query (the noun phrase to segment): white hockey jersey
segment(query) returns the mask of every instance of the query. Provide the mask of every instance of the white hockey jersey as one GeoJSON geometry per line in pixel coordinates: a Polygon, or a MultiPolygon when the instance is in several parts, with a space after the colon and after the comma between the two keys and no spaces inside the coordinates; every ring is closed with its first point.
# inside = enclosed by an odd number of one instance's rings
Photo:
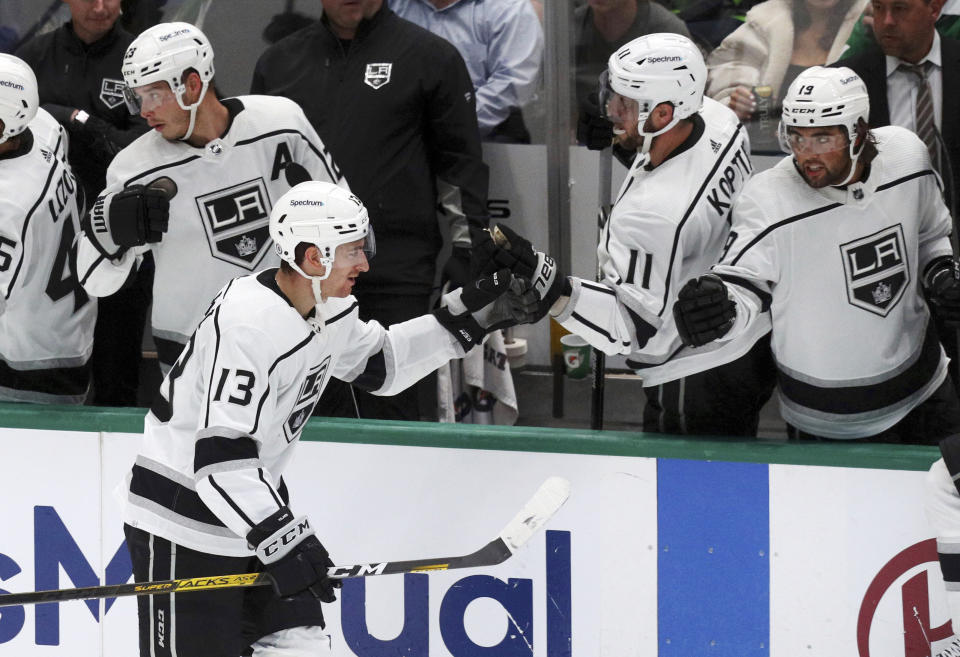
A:
{"type": "Polygon", "coordinates": [[[787,422],[809,433],[834,438],[868,437],[888,429],[929,396],[945,380],[947,364],[921,291],[920,276],[932,259],[950,254],[950,219],[924,145],[914,134],[897,126],[873,130],[879,154],[872,162],[867,182],[851,184],[845,189],[808,187],[789,157],[751,180],[734,209],[736,239],[723,262],[713,270],[726,281],[737,302],[738,318],[729,336],[740,332],[759,316],[772,315],[772,348],[777,364],[781,414],[787,422]]]}
{"type": "Polygon", "coordinates": [[[27,130],[20,135],[21,147],[0,159],[0,343],[0,400],[51,403],[83,403],[89,387],[89,365],[97,305],[83,290],[76,275],[74,244],[76,234],[80,231],[76,180],[66,161],[67,137],[60,124],[41,108],[27,130]]]}
{"type": "Polygon", "coordinates": [[[179,189],[170,202],[169,230],[160,242],[128,250],[116,261],[106,261],[85,236],[80,240],[78,266],[85,289],[94,296],[106,296],[117,290],[149,249],[153,251],[155,274],[151,324],[161,363],[169,367],[198,323],[210,299],[230,279],[279,262],[269,237],[268,220],[273,203],[290,188],[284,171],[291,162],[303,166],[313,179],[346,185],[332,158],[297,104],[283,97],[245,96],[223,100],[232,118],[226,134],[199,149],[184,142],[169,142],[155,132],[146,133],[118,154],[107,171],[107,193],[135,184],[148,184],[161,177],[169,177],[179,189]]]}
{"type": "Polygon", "coordinates": [[[729,233],[731,207],[752,172],[748,139],[734,112],[719,103],[705,97],[692,134],[669,158],[651,170],[634,165],[624,182],[598,245],[598,256],[604,278],[600,284],[571,277],[573,291],[568,304],[556,318],[562,325],[608,355],[619,354],[629,355],[628,362],[643,378],[644,386],[657,385],[724,364],[744,355],[768,329],[761,321],[737,341],[710,344],[696,349],[684,348],[677,332],[672,311],[677,292],[687,280],[705,272],[719,260],[729,233]]]}
{"type": "Polygon", "coordinates": [[[128,479],[123,517],[127,523],[195,550],[231,556],[251,556],[245,537],[251,528],[288,501],[282,475],[310,413],[331,375],[377,394],[394,395],[452,358],[464,356],[458,342],[429,314],[384,329],[379,323],[360,321],[355,297],[329,299],[324,305],[325,323],[319,334],[292,306],[275,282],[275,268],[231,281],[214,300],[181,355],[165,379],[151,412],[146,417],[141,451],[128,479]]]}

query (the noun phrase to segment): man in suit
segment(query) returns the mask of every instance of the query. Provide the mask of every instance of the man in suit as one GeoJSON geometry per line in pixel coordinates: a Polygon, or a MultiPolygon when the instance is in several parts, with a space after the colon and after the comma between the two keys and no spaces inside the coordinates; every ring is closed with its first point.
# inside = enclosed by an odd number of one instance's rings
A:
{"type": "MultiPolygon", "coordinates": [[[[867,87],[870,100],[869,124],[871,128],[895,125],[913,130],[927,143],[933,165],[941,175],[945,189],[945,201],[953,216],[955,233],[960,205],[960,98],[954,91],[960,83],[960,41],[941,36],[935,26],[945,0],[872,0],[874,32],[877,46],[837,62],[835,66],[847,66],[860,75],[867,87]]],[[[953,365],[950,372],[955,385],[960,385],[957,328],[945,321],[934,306],[933,311],[940,340],[953,365]]]]}
{"type": "Polygon", "coordinates": [[[921,79],[918,73],[907,71],[904,65],[921,66],[932,102],[935,146],[931,147],[933,162],[944,180],[948,205],[956,216],[960,191],[960,96],[948,91],[957,89],[960,82],[960,41],[941,36],[934,27],[945,0],[872,0],[874,14],[873,27],[877,42],[876,47],[838,62],[837,66],[847,66],[859,74],[866,84],[870,98],[870,127],[897,125],[916,131],[923,139],[923,125],[918,125],[918,101],[922,101],[921,79]],[[935,139],[938,132],[942,140],[935,139]]]}

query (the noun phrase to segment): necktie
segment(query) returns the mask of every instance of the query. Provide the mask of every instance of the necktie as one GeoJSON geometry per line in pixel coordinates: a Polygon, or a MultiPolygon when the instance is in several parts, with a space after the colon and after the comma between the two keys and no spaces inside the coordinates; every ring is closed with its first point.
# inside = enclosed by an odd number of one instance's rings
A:
{"type": "Polygon", "coordinates": [[[940,172],[939,151],[937,141],[932,96],[926,75],[933,63],[925,62],[919,65],[903,63],[899,64],[899,68],[915,76],[918,88],[915,110],[916,133],[926,145],[930,154],[932,164],[936,170],[940,172]]]}

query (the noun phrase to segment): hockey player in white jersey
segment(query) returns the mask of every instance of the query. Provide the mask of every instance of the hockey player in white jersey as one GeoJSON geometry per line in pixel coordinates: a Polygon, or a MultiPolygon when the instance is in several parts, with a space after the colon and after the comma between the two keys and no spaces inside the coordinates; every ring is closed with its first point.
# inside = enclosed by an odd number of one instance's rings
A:
{"type": "Polygon", "coordinates": [[[136,581],[264,571],[272,575],[275,587],[182,595],[139,598],[141,656],[236,657],[250,644],[256,657],[316,655],[327,642],[320,602],[333,602],[335,584],[325,576],[331,562],[307,519],[292,512],[282,477],[304,425],[331,376],[376,394],[393,395],[482,341],[486,333],[530,318],[508,302],[523,291],[507,269],[445,296],[446,308],[384,329],[378,322],[361,322],[352,289],[358,276],[367,270],[374,239],[365,208],[354,195],[330,183],[310,181],[296,186],[279,199],[270,217],[270,230],[282,266],[232,280],[216,297],[166,379],[145,422],[143,446],[130,475],[123,517],[136,581]],[[280,536],[285,536],[280,551],[274,550],[280,536]]]}
{"type": "Polygon", "coordinates": [[[652,34],[633,40],[611,55],[606,74],[601,77],[601,102],[620,137],[638,145],[638,154],[621,188],[597,249],[604,280],[598,283],[559,274],[552,258],[534,252],[529,243],[505,228],[512,250],[494,249],[492,261],[537,280],[544,314],[547,310],[565,327],[608,355],[623,354],[642,377],[647,400],[642,423],[646,432],[755,436],[761,407],[772,392],[772,379],[763,380],[762,372],[771,371],[765,326],[758,322],[750,335],[738,341],[696,350],[683,348],[670,311],[680,284],[716,264],[728,238],[731,206],[752,173],[747,135],[733,112],[703,95],[707,71],[699,51],[689,39],[675,34],[652,34]]]}
{"type": "Polygon", "coordinates": [[[93,296],[106,296],[120,288],[150,250],[156,265],[151,325],[161,365],[166,369],[175,361],[212,296],[228,279],[278,262],[270,242],[267,219],[273,202],[297,182],[310,179],[346,184],[328,152],[298,105],[282,97],[252,96],[218,99],[213,88],[214,52],[205,35],[190,23],[165,23],[150,28],[138,36],[126,51],[122,71],[131,108],[146,119],[152,130],[121,151],[107,170],[107,186],[92,210],[79,247],[78,266],[84,287],[93,296]]]}
{"type": "Polygon", "coordinates": [[[0,400],[48,403],[84,403],[90,384],[90,359],[96,313],[96,301],[87,297],[76,276],[74,243],[80,223],[77,182],[66,161],[67,135],[57,121],[38,106],[38,86],[33,72],[25,62],[11,55],[0,54],[0,400]]]}
{"type": "Polygon", "coordinates": [[[814,67],[798,75],[783,100],[780,136],[793,155],[751,179],[734,207],[734,243],[712,273],[687,282],[674,309],[683,339],[692,344],[731,339],[767,315],[772,319],[772,350],[776,362],[780,408],[791,436],[931,444],[960,430],[960,410],[923,291],[946,316],[960,316],[960,281],[954,275],[950,217],[924,145],[913,133],[895,126],[868,130],[869,98],[863,82],[851,69],[814,67]]]}

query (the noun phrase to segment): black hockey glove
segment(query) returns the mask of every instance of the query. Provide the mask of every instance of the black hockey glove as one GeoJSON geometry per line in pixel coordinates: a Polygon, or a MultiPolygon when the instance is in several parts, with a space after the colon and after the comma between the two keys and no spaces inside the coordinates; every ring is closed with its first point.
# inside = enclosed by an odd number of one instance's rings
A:
{"type": "Polygon", "coordinates": [[[707,274],[688,281],[680,290],[673,311],[679,336],[684,344],[691,346],[701,346],[725,335],[731,328],[736,317],[736,303],[729,298],[726,286],[720,278],[713,274],[707,274]]]}
{"type": "Polygon", "coordinates": [[[271,577],[274,589],[279,597],[289,597],[308,590],[322,602],[331,603],[336,600],[335,589],[341,586],[340,580],[328,578],[328,569],[334,565],[324,547],[316,537],[305,515],[295,519],[289,507],[283,507],[252,528],[246,537],[248,543],[256,552],[257,556],[265,566],[266,573],[271,577]]]}
{"type": "Polygon", "coordinates": [[[168,230],[169,210],[169,196],[165,190],[141,185],[133,185],[110,195],[104,203],[109,203],[108,216],[111,237],[117,245],[128,248],[161,241],[163,234],[168,230]]]}
{"type": "Polygon", "coordinates": [[[529,303],[536,303],[538,316],[534,321],[544,316],[560,296],[571,294],[572,289],[568,278],[559,268],[555,260],[547,254],[535,250],[530,242],[504,225],[499,225],[491,229],[492,238],[480,241],[475,247],[475,253],[481,272],[488,272],[494,269],[509,268],[514,275],[528,280],[530,289],[525,292],[529,303]]]}
{"type": "Polygon", "coordinates": [[[508,269],[503,269],[443,295],[444,306],[432,311],[438,322],[457,339],[466,352],[474,346],[481,343],[486,334],[495,330],[531,322],[533,309],[525,296],[529,286],[524,280],[514,277],[508,269]]]}
{"type": "Polygon", "coordinates": [[[947,255],[929,264],[924,275],[924,286],[935,316],[945,323],[948,327],[960,327],[960,263],[947,255]]]}

